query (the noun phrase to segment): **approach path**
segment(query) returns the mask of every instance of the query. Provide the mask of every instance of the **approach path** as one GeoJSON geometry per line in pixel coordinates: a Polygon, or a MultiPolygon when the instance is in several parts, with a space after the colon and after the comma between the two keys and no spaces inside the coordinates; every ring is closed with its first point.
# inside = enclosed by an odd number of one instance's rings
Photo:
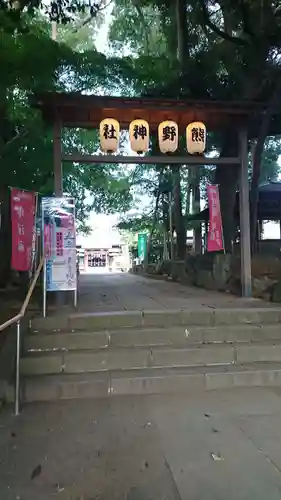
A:
{"type": "Polygon", "coordinates": [[[157,279],[151,279],[128,273],[110,273],[104,274],[96,273],[81,274],[79,278],[80,283],[79,290],[78,311],[83,313],[92,312],[154,310],[169,309],[173,310],[217,308],[235,308],[270,307],[269,303],[256,299],[245,299],[225,293],[205,290],[201,288],[183,285],[169,281],[157,279]]]}

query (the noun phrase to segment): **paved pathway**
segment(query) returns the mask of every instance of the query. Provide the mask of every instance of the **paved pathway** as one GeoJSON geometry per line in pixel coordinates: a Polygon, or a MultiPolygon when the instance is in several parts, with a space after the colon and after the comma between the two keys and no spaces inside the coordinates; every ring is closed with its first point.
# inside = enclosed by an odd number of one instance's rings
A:
{"type": "Polygon", "coordinates": [[[281,406],[280,390],[252,388],[228,392],[222,391],[198,395],[116,398],[87,401],[69,401],[53,404],[42,404],[26,406],[20,418],[11,417],[10,408],[0,411],[0,483],[1,499],[10,500],[138,500],[281,500],[281,436],[280,432],[281,406]]]}
{"type": "Polygon", "coordinates": [[[171,309],[176,310],[187,309],[214,308],[271,307],[269,303],[256,299],[244,299],[228,294],[205,290],[197,287],[187,286],[172,282],[157,279],[151,279],[131,274],[124,273],[118,274],[106,273],[108,274],[80,274],[80,281],[79,308],[80,312],[96,312],[138,310],[152,310],[171,309]]]}

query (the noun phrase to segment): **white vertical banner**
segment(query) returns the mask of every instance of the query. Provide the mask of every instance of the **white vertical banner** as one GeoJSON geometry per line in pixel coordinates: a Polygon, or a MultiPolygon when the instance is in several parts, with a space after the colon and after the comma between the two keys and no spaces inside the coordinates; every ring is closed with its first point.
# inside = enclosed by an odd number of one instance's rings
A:
{"type": "Polygon", "coordinates": [[[75,201],[71,198],[64,197],[62,198],[42,198],[43,249],[46,260],[45,272],[46,286],[46,291],[52,292],[59,291],[77,291],[76,246],[75,201]]]}

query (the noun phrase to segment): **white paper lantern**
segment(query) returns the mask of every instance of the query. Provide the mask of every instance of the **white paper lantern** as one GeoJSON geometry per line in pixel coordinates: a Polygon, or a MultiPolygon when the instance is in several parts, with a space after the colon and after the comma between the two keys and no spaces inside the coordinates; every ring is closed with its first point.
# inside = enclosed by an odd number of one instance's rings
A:
{"type": "Polygon", "coordinates": [[[159,124],[158,129],[158,136],[159,148],[162,153],[172,153],[176,151],[178,147],[178,125],[173,121],[168,120],[159,124]]]}
{"type": "Polygon", "coordinates": [[[139,154],[148,151],[149,147],[149,125],[147,121],[139,119],[131,122],[129,128],[129,133],[131,149],[135,152],[139,154]]]}
{"type": "Polygon", "coordinates": [[[187,126],[186,131],[186,139],[187,149],[188,153],[193,154],[201,154],[205,151],[206,143],[206,127],[204,123],[200,122],[192,122],[187,126]]]}
{"type": "Polygon", "coordinates": [[[117,120],[109,118],[106,118],[100,122],[100,145],[103,152],[111,153],[116,152],[118,148],[120,131],[120,126],[117,120]]]}

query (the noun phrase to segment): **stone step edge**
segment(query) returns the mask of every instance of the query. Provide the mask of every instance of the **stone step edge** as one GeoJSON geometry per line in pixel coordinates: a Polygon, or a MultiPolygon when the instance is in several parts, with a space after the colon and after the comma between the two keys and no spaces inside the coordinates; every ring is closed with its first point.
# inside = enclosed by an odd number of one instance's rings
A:
{"type": "Polygon", "coordinates": [[[103,330],[112,328],[152,327],[160,324],[174,326],[189,326],[194,325],[210,326],[234,324],[273,324],[281,321],[281,308],[272,307],[236,308],[207,308],[171,310],[165,309],[161,310],[115,311],[99,313],[89,313],[71,314],[67,316],[51,316],[45,319],[38,317],[33,318],[30,326],[36,330],[49,330],[57,331],[63,329],[75,329],[78,331],[96,327],[103,330]],[[175,323],[171,323],[175,317],[175,323]],[[84,325],[88,323],[88,328],[84,325]]]}
{"type": "Polygon", "coordinates": [[[268,340],[261,339],[260,341],[236,341],[232,342],[228,341],[199,342],[189,343],[145,345],[128,346],[116,345],[107,345],[103,347],[99,347],[82,349],[81,348],[75,349],[60,348],[48,349],[32,349],[27,351],[22,355],[21,360],[26,359],[35,359],[56,356],[62,356],[62,359],[67,356],[84,355],[88,356],[88,355],[108,352],[112,354],[117,353],[135,353],[139,351],[153,354],[153,351],[169,352],[170,351],[204,351],[225,348],[234,352],[238,349],[246,348],[250,350],[258,348],[279,347],[281,348],[281,340],[270,339],[268,340]]]}
{"type": "MultiPolygon", "coordinates": [[[[46,401],[66,399],[84,399],[128,395],[142,395],[168,393],[190,393],[200,390],[209,390],[228,389],[240,387],[272,387],[281,386],[281,363],[274,363],[268,364],[262,363],[258,365],[251,364],[227,367],[211,367],[172,370],[162,369],[153,370],[150,374],[135,370],[128,370],[120,372],[112,372],[97,376],[96,374],[58,375],[50,375],[31,377],[25,377],[22,381],[22,398],[24,402],[46,401]]],[[[11,389],[8,398],[6,394],[5,400],[13,401],[11,389]]]]}
{"type": "Polygon", "coordinates": [[[142,370],[147,370],[151,372],[158,369],[174,370],[218,366],[236,366],[249,364],[256,365],[260,364],[281,363],[281,349],[275,350],[276,345],[260,346],[242,344],[242,346],[203,346],[192,348],[188,347],[175,349],[174,348],[138,349],[131,350],[131,357],[128,356],[129,349],[113,349],[104,353],[90,351],[51,353],[43,355],[32,354],[22,360],[21,371],[22,376],[36,376],[67,374],[101,374],[119,370],[123,373],[127,370],[135,371],[142,370]],[[122,354],[117,359],[113,356],[117,351],[122,354]],[[96,357],[96,353],[101,355],[96,357]]]}
{"type": "Polygon", "coordinates": [[[30,348],[25,349],[21,359],[33,357],[49,356],[59,354],[74,354],[78,353],[81,354],[98,353],[102,351],[108,351],[112,352],[117,351],[155,350],[155,349],[164,350],[200,349],[206,348],[227,347],[233,348],[246,347],[258,347],[281,346],[281,339],[271,338],[263,338],[252,340],[211,340],[209,341],[184,338],[183,337],[182,342],[177,341],[176,343],[171,342],[161,343],[137,344],[132,345],[128,344],[109,343],[94,347],[87,347],[83,348],[79,347],[30,348]]]}
{"type": "MultiPolygon", "coordinates": [[[[169,331],[178,332],[184,331],[189,328],[195,332],[199,331],[212,331],[210,332],[219,331],[240,331],[241,329],[261,331],[268,329],[273,331],[277,329],[281,332],[281,323],[269,323],[261,324],[248,322],[246,323],[207,325],[187,325],[149,326],[140,326],[122,327],[115,329],[88,330],[64,329],[45,330],[39,331],[35,330],[35,331],[30,330],[26,332],[25,336],[30,338],[39,337],[48,337],[52,338],[56,335],[84,335],[107,334],[111,335],[127,333],[157,333],[169,331]]],[[[280,312],[280,318],[281,316],[281,310],[280,312]]]]}
{"type": "Polygon", "coordinates": [[[59,349],[77,350],[83,346],[83,342],[93,344],[84,349],[104,348],[113,345],[117,347],[143,347],[162,345],[171,345],[191,343],[198,344],[217,342],[218,343],[236,343],[268,341],[277,341],[280,336],[280,324],[275,324],[264,326],[246,324],[242,326],[221,326],[203,327],[195,326],[187,328],[183,327],[158,328],[142,329],[137,330],[129,328],[111,331],[104,330],[95,332],[85,331],[77,332],[79,331],[65,332],[61,331],[48,333],[29,333],[25,335],[24,340],[25,351],[42,349],[42,344],[49,344],[46,350],[59,349]],[[243,335],[246,337],[244,341],[243,335]],[[212,340],[208,340],[210,336],[212,340]]]}

